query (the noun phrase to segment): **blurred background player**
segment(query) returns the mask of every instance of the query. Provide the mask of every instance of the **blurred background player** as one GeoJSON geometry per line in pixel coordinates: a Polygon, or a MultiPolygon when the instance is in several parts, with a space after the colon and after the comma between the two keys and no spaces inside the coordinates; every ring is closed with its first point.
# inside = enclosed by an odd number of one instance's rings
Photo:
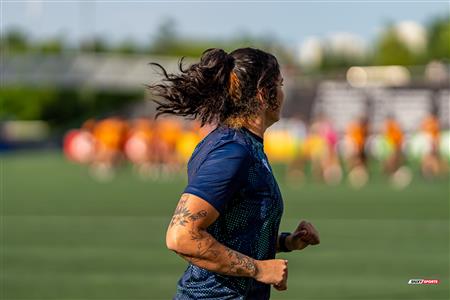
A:
{"type": "Polygon", "coordinates": [[[202,127],[200,123],[196,121],[191,122],[186,122],[184,125],[183,131],[176,143],[176,151],[178,154],[179,160],[182,165],[185,166],[198,143],[209,133],[209,130],[205,130],[206,126],[202,127]]]}
{"type": "Polygon", "coordinates": [[[368,182],[369,178],[367,162],[366,144],[368,136],[369,126],[369,121],[368,116],[364,115],[348,125],[345,137],[345,145],[344,147],[346,162],[348,170],[348,178],[350,185],[356,188],[359,188],[363,186],[368,182]]]}
{"type": "Polygon", "coordinates": [[[320,176],[325,183],[333,185],[340,183],[342,176],[342,171],[337,150],[338,135],[332,124],[330,120],[324,113],[320,113],[315,121],[312,126],[324,143],[323,144],[324,149],[321,150],[320,161],[320,176]]]}
{"type": "Polygon", "coordinates": [[[123,158],[123,147],[126,137],[128,126],[126,121],[119,117],[110,117],[96,122],[93,127],[92,132],[96,142],[95,157],[92,166],[93,175],[100,180],[109,180],[114,176],[115,166],[116,168],[123,158]]]}
{"type": "Polygon", "coordinates": [[[152,123],[149,118],[141,118],[133,120],[129,123],[131,123],[127,134],[127,138],[124,147],[124,151],[126,156],[134,165],[137,171],[140,175],[145,177],[151,174],[152,162],[152,141],[154,132],[152,123]]]}
{"type": "Polygon", "coordinates": [[[291,119],[287,120],[287,127],[290,134],[293,138],[295,142],[295,150],[292,158],[287,163],[287,179],[294,185],[298,185],[305,180],[305,171],[306,159],[304,151],[304,146],[308,133],[307,125],[303,119],[299,114],[295,114],[291,119]]]}
{"type": "Polygon", "coordinates": [[[442,175],[448,172],[448,166],[446,161],[441,157],[440,152],[440,126],[438,117],[434,114],[431,113],[423,119],[421,126],[421,132],[429,145],[426,150],[423,154],[421,161],[421,169],[422,175],[426,178],[431,179],[442,175]]]}
{"type": "Polygon", "coordinates": [[[393,185],[399,188],[403,188],[411,182],[412,178],[412,172],[405,164],[405,158],[403,153],[404,135],[399,123],[397,121],[391,114],[385,120],[383,126],[382,134],[387,144],[387,155],[383,162],[383,170],[389,177],[393,185]]]}
{"type": "Polygon", "coordinates": [[[95,120],[89,119],[85,121],[80,129],[73,129],[67,132],[64,137],[63,144],[63,150],[66,156],[71,160],[78,163],[85,164],[89,164],[93,162],[95,158],[96,148],[96,142],[95,138],[92,133],[93,129],[95,125],[95,120]]]}

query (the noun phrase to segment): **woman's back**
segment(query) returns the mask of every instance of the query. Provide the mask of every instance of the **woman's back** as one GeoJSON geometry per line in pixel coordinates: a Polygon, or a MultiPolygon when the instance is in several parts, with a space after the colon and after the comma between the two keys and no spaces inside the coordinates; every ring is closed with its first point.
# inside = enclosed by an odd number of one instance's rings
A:
{"type": "MultiPolygon", "coordinates": [[[[281,195],[269,164],[263,150],[263,140],[245,128],[235,129],[224,126],[220,126],[208,135],[196,148],[188,165],[188,185],[184,192],[198,196],[208,202],[218,210],[220,214],[218,218],[207,230],[218,242],[245,255],[261,260],[274,259],[276,251],[276,242],[283,206],[281,195]]],[[[178,284],[178,296],[181,300],[185,294],[193,298],[199,298],[203,297],[214,299],[226,299],[226,297],[258,299],[268,299],[271,287],[247,277],[226,276],[211,272],[190,264],[178,284]]]]}

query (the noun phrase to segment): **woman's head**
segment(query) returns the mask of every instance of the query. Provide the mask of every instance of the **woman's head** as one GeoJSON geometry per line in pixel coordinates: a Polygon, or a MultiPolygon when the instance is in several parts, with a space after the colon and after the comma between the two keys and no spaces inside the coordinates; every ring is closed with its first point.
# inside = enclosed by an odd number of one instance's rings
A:
{"type": "Polygon", "coordinates": [[[263,113],[273,123],[279,119],[279,113],[283,95],[281,88],[282,80],[278,63],[274,56],[261,50],[250,48],[240,48],[228,54],[221,49],[209,49],[204,52],[199,62],[184,69],[181,61],[179,65],[181,74],[168,74],[163,67],[158,64],[152,64],[161,68],[164,76],[162,83],[148,86],[153,93],[162,99],[154,101],[158,104],[158,115],[166,113],[192,117],[200,120],[202,124],[209,123],[227,124],[236,127],[240,127],[253,118],[263,113]]]}

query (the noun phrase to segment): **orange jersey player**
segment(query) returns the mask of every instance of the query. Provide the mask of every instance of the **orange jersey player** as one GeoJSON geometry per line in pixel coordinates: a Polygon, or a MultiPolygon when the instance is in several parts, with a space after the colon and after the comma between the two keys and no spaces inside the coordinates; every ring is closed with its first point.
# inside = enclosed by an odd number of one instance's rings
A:
{"type": "Polygon", "coordinates": [[[351,150],[347,154],[347,163],[349,170],[348,179],[351,186],[355,188],[359,188],[363,186],[367,183],[369,179],[369,175],[367,169],[367,157],[365,149],[366,144],[368,135],[368,117],[360,117],[357,121],[353,122],[348,126],[346,135],[346,139],[350,145],[349,149],[351,150]]]}
{"type": "Polygon", "coordinates": [[[368,122],[367,118],[361,118],[360,120],[350,123],[347,129],[347,135],[346,133],[347,138],[351,141],[354,146],[355,154],[361,163],[365,164],[366,158],[365,147],[368,135],[368,122]]]}
{"type": "Polygon", "coordinates": [[[120,154],[125,140],[127,130],[127,126],[126,122],[119,118],[115,117],[111,117],[97,122],[93,130],[93,134],[97,142],[97,156],[98,160],[103,162],[114,163],[120,154]]]}
{"type": "Polygon", "coordinates": [[[422,158],[421,164],[422,174],[427,178],[432,178],[444,175],[444,174],[448,173],[448,166],[445,161],[440,155],[439,150],[440,128],[439,121],[436,115],[430,113],[423,121],[421,125],[421,131],[427,136],[428,136],[431,144],[429,153],[426,153],[422,158]]]}
{"type": "Polygon", "coordinates": [[[430,137],[432,142],[433,151],[437,151],[438,149],[439,140],[440,136],[440,127],[438,117],[432,114],[429,114],[422,122],[421,127],[422,131],[430,137]]]}
{"type": "Polygon", "coordinates": [[[158,132],[160,137],[171,151],[175,150],[178,139],[181,137],[182,133],[182,127],[181,123],[177,120],[169,118],[167,118],[159,121],[158,122],[158,132]]]}
{"type": "Polygon", "coordinates": [[[388,117],[385,122],[383,130],[385,137],[390,145],[396,150],[396,151],[401,149],[403,143],[404,137],[403,132],[399,124],[394,118],[390,117],[388,117]]]}
{"type": "Polygon", "coordinates": [[[384,172],[390,176],[390,180],[392,185],[397,188],[403,188],[407,186],[411,181],[412,177],[412,173],[408,167],[404,165],[404,156],[402,151],[402,147],[404,139],[404,135],[400,125],[393,116],[388,116],[383,124],[383,128],[382,133],[390,148],[389,154],[383,162],[383,166],[384,172]]]}

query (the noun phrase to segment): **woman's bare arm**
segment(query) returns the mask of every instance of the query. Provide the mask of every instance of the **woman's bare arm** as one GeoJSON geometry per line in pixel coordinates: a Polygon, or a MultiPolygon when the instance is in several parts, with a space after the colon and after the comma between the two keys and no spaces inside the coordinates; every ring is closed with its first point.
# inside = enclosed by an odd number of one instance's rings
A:
{"type": "Polygon", "coordinates": [[[251,277],[264,283],[282,285],[285,283],[287,276],[287,261],[279,259],[262,261],[256,260],[231,249],[220,243],[205,230],[218,218],[219,214],[215,208],[203,199],[191,194],[183,194],[174,213],[167,232],[166,239],[167,247],[175,252],[185,259],[202,268],[225,275],[251,277]]]}

